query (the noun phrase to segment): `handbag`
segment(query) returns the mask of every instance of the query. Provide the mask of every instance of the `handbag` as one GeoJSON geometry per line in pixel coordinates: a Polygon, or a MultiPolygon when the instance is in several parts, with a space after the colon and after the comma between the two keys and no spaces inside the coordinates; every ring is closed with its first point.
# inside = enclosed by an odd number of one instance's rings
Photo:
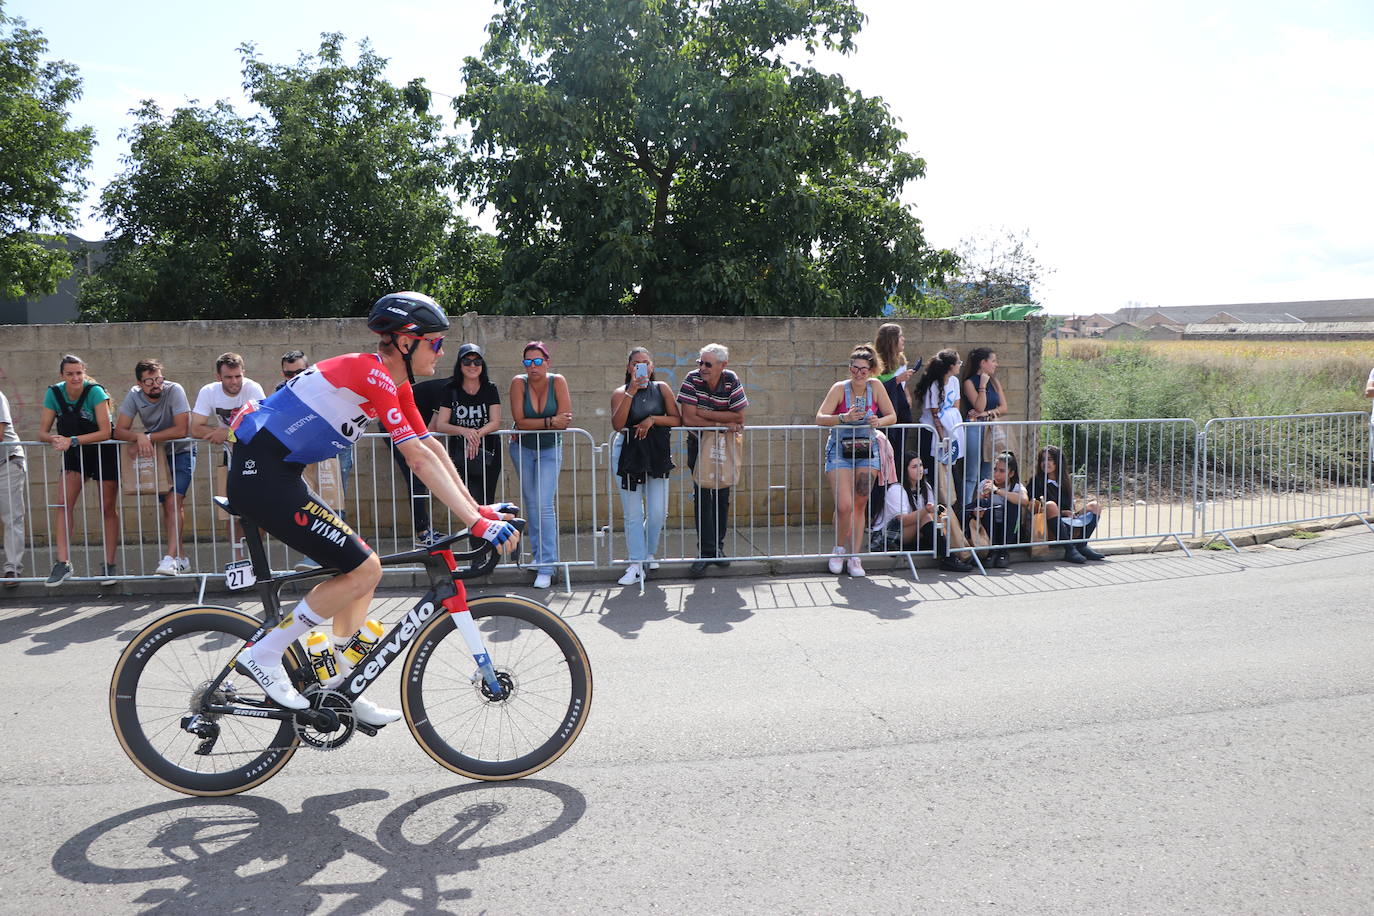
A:
{"type": "Polygon", "coordinates": [[[983,548],[991,546],[991,538],[981,523],[976,521],[970,527],[970,535],[971,545],[976,548],[983,548]]]}
{"type": "Polygon", "coordinates": [[[840,455],[847,460],[866,459],[871,458],[873,454],[871,437],[860,438],[856,437],[848,437],[840,440],[840,455]]]}
{"type": "Polygon", "coordinates": [[[1047,518],[1042,501],[1037,499],[1032,501],[1031,512],[1030,541],[1032,545],[1030,552],[1033,559],[1045,559],[1050,553],[1049,546],[1044,546],[1049,539],[1048,534],[1047,518]]]}
{"type": "Polygon", "coordinates": [[[947,507],[941,506],[939,510],[939,521],[944,531],[947,542],[950,546],[950,552],[959,551],[961,555],[957,559],[971,561],[972,557],[968,541],[961,525],[957,524],[953,514],[947,507]]]}

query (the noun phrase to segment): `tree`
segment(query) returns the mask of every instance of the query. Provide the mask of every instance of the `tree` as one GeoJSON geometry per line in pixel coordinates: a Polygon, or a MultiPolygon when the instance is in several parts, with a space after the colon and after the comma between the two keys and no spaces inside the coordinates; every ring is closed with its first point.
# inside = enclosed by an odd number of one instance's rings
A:
{"type": "Polygon", "coordinates": [[[0,298],[49,295],[72,270],[72,257],[53,233],[74,226],[86,181],[81,175],[91,162],[93,132],[90,127],[70,128],[67,107],[81,96],[81,83],[76,67],[64,61],[41,61],[49,46],[40,32],[26,28],[24,20],[6,16],[0,0],[0,271],[0,298]]]}
{"type": "Polygon", "coordinates": [[[1030,239],[1029,230],[1013,231],[1004,227],[996,232],[967,237],[957,247],[959,266],[949,280],[929,293],[930,299],[947,301],[951,315],[985,311],[1002,305],[1019,304],[1039,304],[1033,296],[1033,289],[1054,271],[1040,263],[1035,254],[1036,244],[1030,239]]]}
{"type": "Polygon", "coordinates": [[[505,0],[481,57],[465,61],[466,92],[453,103],[460,120],[471,123],[473,159],[460,162],[459,185],[483,207],[493,207],[504,248],[502,309],[508,312],[877,315],[892,293],[907,295],[953,266],[953,255],[928,247],[920,223],[898,197],[905,184],[924,175],[924,161],[901,150],[904,139],[883,102],[848,89],[841,78],[783,60],[787,45],[850,51],[863,18],[851,0],[583,0],[505,0]]]}
{"type": "Polygon", "coordinates": [[[356,64],[345,61],[342,35],[325,34],[316,56],[302,55],[293,67],[261,62],[250,44],[242,47],[245,92],[261,113],[244,118],[225,100],[208,107],[187,105],[166,116],[150,101],[136,111],[124,170],[102,193],[101,212],[115,227],[105,267],[82,288],[82,316],[90,319],[344,316],[363,314],[380,293],[400,288],[434,287],[455,213],[446,191],[457,143],[442,135],[441,119],[429,114],[430,95],[419,80],[400,88],[382,78],[386,63],[362,41],[356,64]]]}

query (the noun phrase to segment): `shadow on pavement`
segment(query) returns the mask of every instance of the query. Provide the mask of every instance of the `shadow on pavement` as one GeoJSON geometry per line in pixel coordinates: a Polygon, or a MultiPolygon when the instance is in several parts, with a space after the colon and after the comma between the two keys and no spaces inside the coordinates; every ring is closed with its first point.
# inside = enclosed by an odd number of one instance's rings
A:
{"type": "Polygon", "coordinates": [[[69,838],[54,854],[51,867],[63,879],[87,885],[153,884],[132,900],[153,913],[313,912],[329,898],[346,897],[332,912],[359,913],[390,905],[418,913],[450,912],[449,901],[472,901],[471,888],[440,888],[441,879],[477,869],[482,860],[530,849],[561,835],[585,815],[586,797],[569,786],[551,781],[528,780],[505,783],[478,783],[448,788],[407,801],[382,817],[373,838],[345,827],[337,813],[355,805],[383,801],[389,794],[379,790],[357,790],[305,799],[296,813],[274,801],[249,795],[225,799],[184,799],[142,807],[104,819],[69,838]],[[348,856],[347,866],[334,865],[348,856]]]}

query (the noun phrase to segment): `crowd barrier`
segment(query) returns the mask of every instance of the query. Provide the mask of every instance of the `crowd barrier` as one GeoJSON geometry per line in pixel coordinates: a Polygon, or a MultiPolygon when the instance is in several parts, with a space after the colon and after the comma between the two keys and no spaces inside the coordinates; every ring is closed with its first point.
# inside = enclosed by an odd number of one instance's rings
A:
{"type": "MultiPolygon", "coordinates": [[[[965,443],[1016,455],[1022,483],[1029,488],[1039,451],[1050,445],[1062,450],[1078,502],[1094,499],[1104,507],[1093,541],[1176,541],[1188,538],[1222,539],[1235,548],[1231,533],[1247,529],[1355,517],[1368,526],[1373,507],[1369,416],[1353,413],[1213,419],[1200,430],[1191,419],[1002,422],[964,425],[965,443]]],[[[747,426],[739,439],[738,478],[724,493],[699,485],[688,466],[691,438],[720,430],[670,429],[673,470],[668,480],[666,515],[654,561],[677,571],[711,553],[715,562],[828,559],[835,543],[833,491],[823,468],[829,429],[810,425],[747,426]],[[703,530],[714,510],[723,533],[718,549],[702,550],[703,530]]],[[[542,556],[536,559],[533,535],[503,565],[553,569],[569,588],[574,567],[615,570],[626,563],[625,504],[616,471],[617,441],[597,442],[586,429],[563,430],[556,447],[530,451],[528,477],[558,481],[542,556]]],[[[162,557],[171,552],[157,488],[166,488],[166,463],[161,461],[155,489],[131,486],[126,455],[121,484],[86,480],[73,507],[70,554],[75,579],[152,578],[162,557]],[[103,569],[109,539],[113,539],[114,576],[103,569]]],[[[351,466],[330,484],[349,524],[380,553],[410,549],[418,532],[455,530],[459,524],[396,459],[387,435],[371,434],[351,449],[351,466]]],[[[201,586],[238,556],[239,533],[212,500],[224,487],[225,461],[223,447],[200,441],[193,479],[185,498],[184,554],[201,586]]],[[[63,456],[46,444],[25,441],[24,580],[41,582],[56,559],[63,456]]],[[[511,439],[521,433],[499,431],[499,477],[484,496],[520,504],[524,515],[534,514],[512,458],[511,439]]],[[[947,454],[951,441],[934,442],[934,429],[915,424],[885,430],[901,466],[911,453],[947,454]]],[[[935,502],[944,507],[958,503],[966,481],[951,474],[933,473],[935,502]]],[[[889,556],[916,574],[915,558],[935,553],[928,542],[919,549],[868,549],[861,556],[889,556]]],[[[304,559],[275,542],[268,553],[274,570],[288,570],[304,559]]],[[[460,448],[459,460],[469,482],[482,459],[469,463],[460,448]]],[[[1026,546],[1027,530],[1006,535],[1012,546],[1026,546]]],[[[882,503],[868,501],[865,528],[869,528],[882,503]]],[[[975,558],[1000,545],[969,548],[975,558]]],[[[975,484],[988,473],[984,466],[968,480],[975,484]]],[[[1051,529],[1046,545],[1065,543],[1051,529]]],[[[14,479],[10,461],[5,479],[14,479]]]]}

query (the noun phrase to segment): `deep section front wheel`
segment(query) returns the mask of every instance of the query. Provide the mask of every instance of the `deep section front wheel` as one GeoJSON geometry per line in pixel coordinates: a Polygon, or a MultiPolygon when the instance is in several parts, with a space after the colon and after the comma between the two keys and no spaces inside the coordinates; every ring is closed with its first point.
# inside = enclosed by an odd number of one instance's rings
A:
{"type": "Polygon", "coordinates": [[[438,616],[419,634],[407,658],[402,681],[402,705],[409,727],[422,748],[441,765],[470,778],[485,780],[511,780],[536,772],[555,760],[573,744],[585,723],[592,695],[592,676],[585,650],[575,633],[558,615],[536,602],[514,596],[493,596],[472,599],[469,606],[498,677],[505,687],[504,695],[494,698],[477,671],[473,657],[449,614],[438,616]]]}
{"type": "MultiPolygon", "coordinates": [[[[208,687],[259,626],[259,620],[229,608],[195,607],[173,612],[145,628],[128,644],[115,669],[110,688],[110,711],[115,733],[128,756],[145,774],[168,788],[193,796],[231,795],[257,786],[278,772],[295,752],[299,742],[291,720],[205,713],[205,704],[274,708],[254,679],[232,671],[212,693],[208,687]],[[187,717],[199,715],[216,737],[207,755],[197,755],[197,748],[207,748],[204,737],[187,731],[182,725],[187,717]]],[[[299,663],[290,651],[283,662],[294,675],[299,663]]]]}

